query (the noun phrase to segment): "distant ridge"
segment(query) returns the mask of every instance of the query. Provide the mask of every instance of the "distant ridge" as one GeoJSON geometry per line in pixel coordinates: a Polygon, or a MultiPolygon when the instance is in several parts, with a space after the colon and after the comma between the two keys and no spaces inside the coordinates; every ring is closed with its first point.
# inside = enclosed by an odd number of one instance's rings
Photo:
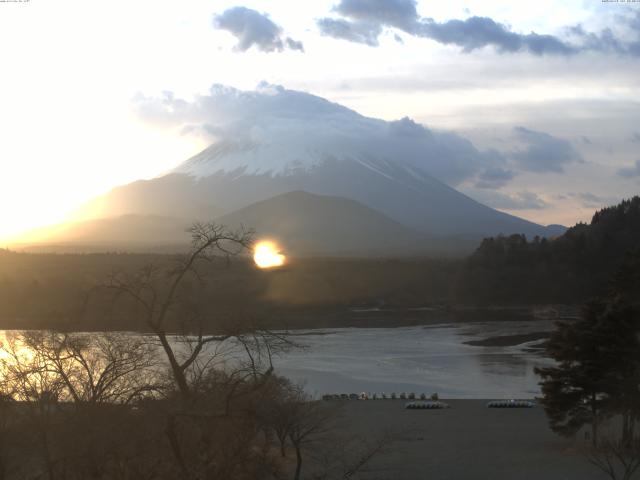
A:
{"type": "MultiPolygon", "coordinates": [[[[293,191],[253,204],[214,220],[233,229],[242,226],[255,229],[257,238],[269,237],[276,239],[288,252],[300,255],[346,255],[357,256],[381,254],[401,256],[426,252],[428,248],[427,238],[374,210],[349,199],[311,194],[303,191],[293,191]]],[[[91,220],[67,224],[40,234],[45,236],[38,246],[31,245],[30,250],[100,251],[100,247],[109,250],[140,251],[147,247],[155,251],[164,247],[186,247],[190,239],[187,230],[189,223],[178,218],[149,215],[123,215],[118,217],[91,220]]]]}
{"type": "Polygon", "coordinates": [[[255,229],[258,235],[274,238],[288,251],[298,254],[313,255],[331,254],[361,256],[361,255],[384,254],[406,255],[426,251],[428,243],[424,235],[414,231],[376,211],[353,200],[339,197],[312,194],[302,191],[293,191],[260,201],[217,219],[218,222],[233,228],[241,225],[250,226],[255,229]]]}

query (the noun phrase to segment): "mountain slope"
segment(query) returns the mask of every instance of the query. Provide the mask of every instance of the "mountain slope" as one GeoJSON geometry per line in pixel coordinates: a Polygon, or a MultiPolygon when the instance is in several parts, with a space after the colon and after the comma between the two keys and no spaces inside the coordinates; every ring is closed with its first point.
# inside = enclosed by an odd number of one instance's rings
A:
{"type": "MultiPolygon", "coordinates": [[[[433,243],[423,235],[410,229],[374,210],[352,200],[336,197],[315,195],[300,191],[294,191],[252,204],[229,214],[216,218],[215,222],[235,229],[242,226],[256,230],[256,239],[267,238],[277,239],[288,254],[305,255],[344,255],[363,256],[379,254],[400,256],[428,252],[433,243]]],[[[125,215],[67,224],[35,233],[42,239],[39,243],[41,249],[49,250],[56,246],[64,246],[76,251],[95,251],[96,247],[116,248],[135,251],[145,247],[186,246],[190,240],[186,230],[189,225],[186,221],[177,218],[148,215],[125,215]]]]}
{"type": "Polygon", "coordinates": [[[73,245],[85,247],[103,246],[108,247],[120,247],[128,249],[132,247],[154,247],[168,245],[187,245],[190,236],[185,232],[190,223],[178,218],[149,215],[135,215],[131,214],[114,217],[94,219],[85,221],[66,223],[52,227],[39,229],[32,232],[31,236],[39,239],[38,244],[42,246],[65,245],[73,245]]]}
{"type": "Polygon", "coordinates": [[[470,198],[452,187],[464,181],[472,181],[501,159],[499,154],[479,150],[468,140],[454,133],[429,129],[406,118],[391,122],[363,116],[345,107],[306,93],[293,91],[276,86],[263,85],[258,91],[248,92],[217,86],[186,112],[183,104],[160,104],[159,109],[183,112],[189,118],[181,118],[184,131],[197,131],[212,138],[211,145],[164,176],[119,187],[94,202],[87,210],[96,210],[104,217],[129,214],[177,217],[188,223],[196,219],[206,219],[227,215],[237,210],[288,192],[305,191],[314,194],[350,199],[378,212],[409,229],[431,237],[462,237],[478,241],[485,236],[516,233],[545,236],[559,232],[514,216],[497,211],[470,198]]]}
{"type": "MultiPolygon", "coordinates": [[[[544,235],[544,228],[531,222],[494,210],[475,201],[437,180],[423,171],[387,159],[370,156],[366,161],[345,155],[341,156],[337,153],[326,153],[323,160],[303,166],[278,173],[265,172],[247,173],[247,168],[227,172],[223,170],[204,177],[197,177],[198,170],[192,168],[193,186],[209,193],[212,203],[223,209],[240,207],[250,201],[255,202],[287,191],[302,190],[322,195],[329,195],[350,198],[370,207],[409,227],[432,235],[475,234],[482,236],[492,234],[513,232],[544,235]]],[[[198,164],[212,168],[207,163],[209,149],[198,155],[198,164]]],[[[265,146],[254,151],[255,156],[269,156],[269,147],[265,146]]],[[[301,158],[301,152],[290,151],[291,158],[301,158]]],[[[184,167],[185,171],[195,164],[189,160],[184,167]]],[[[217,160],[218,149],[212,149],[214,154],[210,159],[217,160]]]]}
{"type": "Polygon", "coordinates": [[[219,218],[216,221],[236,229],[239,225],[250,226],[255,229],[258,237],[267,237],[276,239],[286,252],[298,254],[319,254],[368,255],[376,253],[402,255],[424,251],[427,243],[424,237],[368,207],[348,199],[336,197],[315,195],[301,191],[294,191],[261,201],[219,218]]]}
{"type": "Polygon", "coordinates": [[[435,236],[460,235],[472,235],[478,238],[501,233],[523,233],[529,235],[548,235],[545,227],[490,208],[477,202],[430,176],[398,167],[388,162],[370,163],[366,166],[354,160],[329,158],[312,168],[294,170],[282,175],[273,175],[269,173],[245,174],[243,170],[228,172],[221,171],[206,177],[175,173],[157,179],[137,182],[114,190],[100,201],[105,205],[104,212],[117,215],[130,214],[152,214],[190,219],[213,217],[202,213],[208,211],[226,214],[250,204],[287,192],[301,190],[316,194],[350,198],[374,209],[410,228],[435,236]]]}

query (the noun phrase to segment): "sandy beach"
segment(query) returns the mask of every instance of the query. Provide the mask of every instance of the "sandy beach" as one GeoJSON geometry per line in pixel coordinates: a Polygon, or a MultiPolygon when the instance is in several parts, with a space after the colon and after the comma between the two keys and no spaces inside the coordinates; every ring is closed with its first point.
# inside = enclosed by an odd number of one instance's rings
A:
{"type": "Polygon", "coordinates": [[[418,479],[441,480],[458,479],[562,480],[575,479],[586,480],[606,478],[578,452],[577,448],[585,440],[571,440],[557,436],[549,429],[543,409],[539,406],[529,409],[487,409],[485,400],[443,400],[452,407],[446,410],[405,410],[405,400],[370,400],[366,401],[343,401],[342,420],[349,431],[368,440],[387,431],[396,432],[396,439],[381,453],[374,458],[360,477],[370,480],[414,480],[418,479]]]}

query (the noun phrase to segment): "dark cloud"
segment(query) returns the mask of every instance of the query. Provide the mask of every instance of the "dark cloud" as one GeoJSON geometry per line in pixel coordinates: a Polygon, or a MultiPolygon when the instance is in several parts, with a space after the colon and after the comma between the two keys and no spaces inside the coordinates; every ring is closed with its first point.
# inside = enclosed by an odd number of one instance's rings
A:
{"type": "Polygon", "coordinates": [[[286,48],[303,51],[303,44],[290,38],[283,38],[282,33],[282,28],[275,24],[266,14],[262,14],[257,11],[241,6],[231,8],[218,15],[214,16],[213,23],[214,27],[222,30],[226,30],[236,37],[238,41],[236,49],[240,51],[245,51],[254,46],[260,50],[266,52],[282,51],[286,48]]]}
{"type": "Polygon", "coordinates": [[[363,22],[352,22],[342,19],[323,18],[318,20],[317,24],[322,35],[329,36],[338,39],[365,44],[371,46],[379,46],[378,37],[382,32],[382,28],[379,24],[363,22]]]}
{"type": "Polygon", "coordinates": [[[583,161],[581,157],[567,140],[561,139],[546,133],[535,131],[522,127],[515,127],[514,131],[518,140],[526,146],[515,150],[509,155],[523,170],[540,173],[553,172],[562,173],[566,165],[571,163],[583,161]]]}
{"type": "Polygon", "coordinates": [[[293,40],[292,38],[288,37],[285,40],[285,44],[289,49],[293,50],[297,50],[303,52],[304,52],[304,47],[302,42],[300,41],[293,40]]]}
{"type": "Polygon", "coordinates": [[[322,34],[371,46],[377,46],[379,37],[384,28],[394,28],[415,36],[429,38],[445,45],[455,45],[461,47],[463,51],[467,52],[493,45],[499,52],[528,52],[535,55],[572,55],[584,51],[614,52],[619,54],[640,56],[640,13],[630,17],[622,17],[622,22],[628,25],[631,30],[637,32],[637,40],[629,42],[620,41],[609,28],[599,33],[588,32],[580,25],[566,28],[566,33],[574,42],[553,35],[539,34],[535,32],[525,33],[514,32],[507,26],[488,17],[473,16],[464,20],[454,19],[440,23],[432,18],[421,18],[417,12],[415,0],[341,0],[332,10],[342,18],[323,18],[316,21],[322,34]]]}
{"type": "Polygon", "coordinates": [[[353,20],[394,27],[409,33],[415,28],[419,21],[415,0],[342,0],[333,10],[343,16],[353,20]]]}
{"type": "Polygon", "coordinates": [[[618,170],[617,174],[622,177],[629,178],[636,177],[640,177],[640,160],[637,160],[633,166],[629,167],[622,168],[618,170]]]}
{"type": "Polygon", "coordinates": [[[634,15],[626,17],[622,15],[618,16],[618,22],[628,28],[636,38],[630,42],[626,42],[619,39],[610,28],[605,28],[600,33],[586,32],[581,24],[566,28],[569,35],[574,38],[581,47],[582,50],[586,50],[634,56],[640,56],[640,12],[634,15]]]}
{"type": "Polygon", "coordinates": [[[472,17],[466,20],[451,20],[440,24],[432,19],[426,19],[420,27],[420,34],[444,44],[454,44],[462,47],[464,51],[470,51],[490,45],[498,45],[502,51],[517,51],[523,46],[519,35],[510,31],[504,26],[495,22],[489,18],[483,17],[472,17]]]}
{"type": "Polygon", "coordinates": [[[499,188],[505,185],[515,177],[515,172],[499,167],[490,167],[481,173],[476,180],[475,187],[483,189],[494,189],[499,188]]]}
{"type": "Polygon", "coordinates": [[[418,30],[418,35],[432,39],[444,44],[452,44],[462,47],[463,51],[467,52],[488,46],[494,46],[501,52],[507,52],[528,51],[536,55],[553,54],[570,54],[575,53],[575,49],[555,37],[548,35],[540,35],[533,32],[525,35],[512,32],[505,25],[498,23],[487,17],[479,17],[475,16],[465,20],[452,20],[441,23],[428,19],[422,21],[418,30]]]}

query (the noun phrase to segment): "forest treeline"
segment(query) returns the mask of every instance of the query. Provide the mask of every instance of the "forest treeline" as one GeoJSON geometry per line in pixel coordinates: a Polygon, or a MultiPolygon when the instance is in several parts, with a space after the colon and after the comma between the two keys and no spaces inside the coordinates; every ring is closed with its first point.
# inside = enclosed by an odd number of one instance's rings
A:
{"type": "MultiPolygon", "coordinates": [[[[294,259],[285,268],[265,271],[259,270],[250,258],[237,257],[227,263],[223,258],[201,267],[208,280],[205,294],[206,302],[216,313],[207,319],[206,329],[215,330],[224,323],[237,321],[239,317],[259,317],[264,320],[286,317],[292,319],[287,328],[296,328],[295,320],[303,316],[330,317],[351,307],[377,305],[422,305],[426,302],[445,301],[459,265],[457,261],[424,259],[406,260],[372,260],[320,258],[294,259]]],[[[115,253],[95,254],[32,254],[1,251],[0,256],[0,328],[10,329],[35,328],[60,328],[77,331],[105,330],[131,330],[137,314],[135,308],[112,308],[110,295],[98,287],[114,276],[131,274],[149,265],[166,266],[175,262],[177,256],[115,253]]]]}
{"type": "MultiPolygon", "coordinates": [[[[400,259],[384,258],[293,258],[285,268],[266,271],[258,270],[248,256],[219,261],[204,267],[209,280],[206,293],[206,300],[216,312],[216,320],[211,319],[206,328],[217,329],[217,322],[233,321],[239,316],[267,319],[302,318],[306,315],[329,315],[355,307],[406,308],[433,306],[445,309],[457,306],[568,304],[580,304],[605,289],[609,278],[624,262],[626,253],[640,246],[640,196],[595,212],[590,224],[580,223],[555,239],[536,238],[528,239],[521,235],[500,236],[485,239],[473,254],[465,259],[405,258],[400,259]]],[[[113,310],[108,296],[94,290],[114,276],[137,271],[147,265],[165,265],[175,261],[176,255],[114,253],[74,254],[34,254],[0,250],[0,328],[66,328],[76,330],[129,330],[136,315],[135,308],[113,310]]],[[[296,328],[293,321],[287,324],[287,328],[296,328]]],[[[307,321],[300,326],[314,326],[307,321]]]]}
{"type": "Polygon", "coordinates": [[[503,304],[524,303],[581,303],[605,290],[612,274],[624,264],[627,256],[640,247],[640,197],[636,196],[619,204],[597,211],[589,224],[579,223],[557,238],[549,240],[537,237],[529,241],[522,235],[501,236],[485,239],[471,257],[464,262],[457,276],[456,297],[466,302],[503,304]]]}

